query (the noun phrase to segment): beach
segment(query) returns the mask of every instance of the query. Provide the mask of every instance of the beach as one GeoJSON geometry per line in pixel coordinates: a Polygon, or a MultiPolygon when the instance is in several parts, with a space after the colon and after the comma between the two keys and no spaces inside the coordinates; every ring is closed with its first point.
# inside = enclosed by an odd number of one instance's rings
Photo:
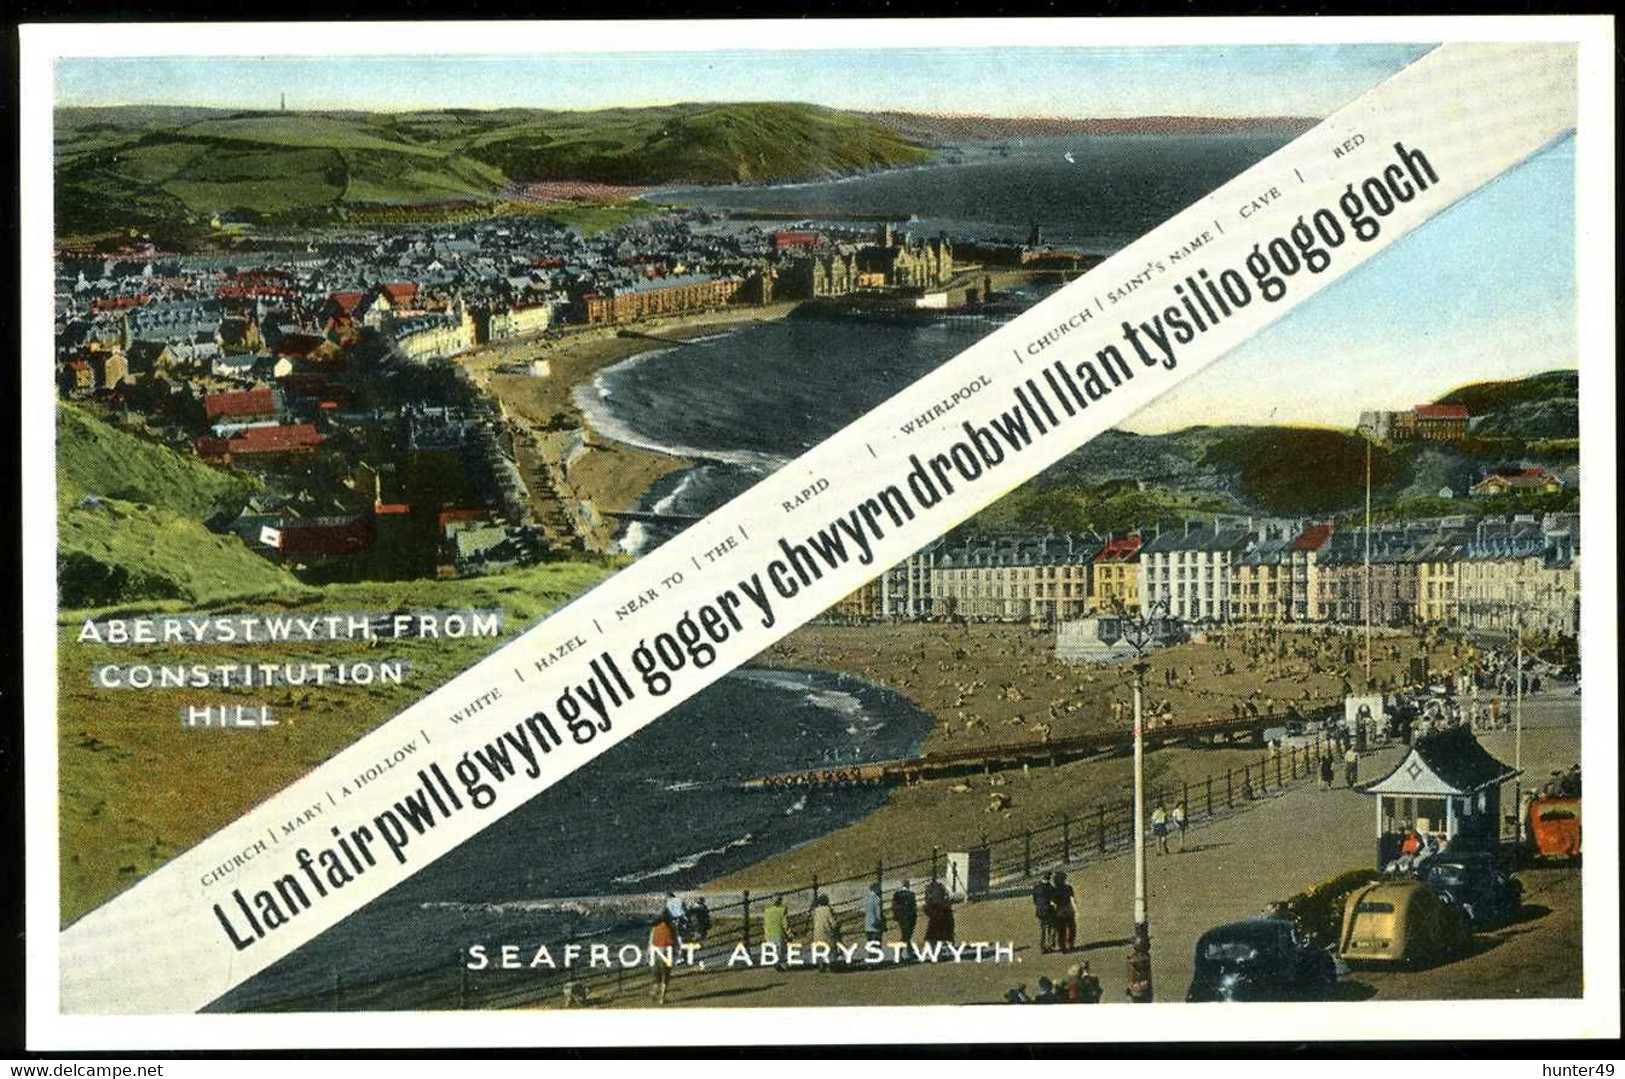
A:
{"type": "MultiPolygon", "coordinates": [[[[852,674],[904,694],[937,721],[921,747],[924,754],[1017,742],[1057,739],[1130,724],[1131,675],[1128,662],[1068,666],[1054,658],[1054,630],[1033,630],[1024,625],[911,623],[894,625],[804,627],[757,658],[756,664],[782,669],[821,669],[852,674]]],[[[932,850],[970,850],[985,841],[1057,825],[1065,814],[1082,823],[1103,806],[1121,807],[1132,785],[1131,761],[1122,755],[1105,757],[962,778],[931,779],[891,788],[886,802],[865,818],[792,850],[710,881],[705,888],[725,892],[803,887],[815,872],[825,882],[874,871],[878,863],[899,864],[928,858],[932,850]]],[[[1282,632],[1291,643],[1321,642],[1317,658],[1260,661],[1256,670],[1248,668],[1246,630],[1231,629],[1150,654],[1144,699],[1148,715],[1169,705],[1174,726],[1230,716],[1250,698],[1263,711],[1273,703],[1284,717],[1286,704],[1326,707],[1341,700],[1344,646],[1353,646],[1356,662],[1346,668],[1352,680],[1364,679],[1358,633],[1316,630],[1282,632]],[[1171,669],[1177,684],[1164,684],[1171,669]],[[1222,674],[1227,659],[1236,669],[1222,674]]],[[[1205,793],[1207,778],[1235,772],[1237,789],[1245,772],[1274,767],[1266,747],[1237,744],[1206,748],[1171,746],[1146,755],[1146,782],[1152,796],[1177,800],[1186,784],[1205,793]]],[[[1371,671],[1376,681],[1404,684],[1410,659],[1424,652],[1417,637],[1386,632],[1376,636],[1371,671]]],[[[1430,670],[1458,670],[1470,662],[1475,650],[1451,637],[1427,650],[1430,670]]]]}
{"type": "Polygon", "coordinates": [[[635,329],[646,337],[618,337],[618,325],[489,345],[459,355],[455,360],[499,404],[512,432],[519,468],[532,497],[533,511],[553,541],[597,552],[612,551],[617,524],[611,514],[636,507],[637,500],[663,476],[695,464],[692,460],[615,440],[597,430],[575,402],[575,391],[605,369],[639,355],[669,346],[657,338],[677,342],[753,322],[780,320],[796,308],[795,302],[762,305],[638,322],[635,329]],[[546,376],[526,372],[538,360],[549,365],[546,376]]]}

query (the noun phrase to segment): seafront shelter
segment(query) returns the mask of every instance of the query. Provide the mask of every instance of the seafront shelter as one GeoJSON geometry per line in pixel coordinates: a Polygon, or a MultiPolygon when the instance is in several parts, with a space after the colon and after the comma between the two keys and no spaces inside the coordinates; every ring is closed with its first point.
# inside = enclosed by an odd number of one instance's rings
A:
{"type": "Polygon", "coordinates": [[[1397,858],[1405,829],[1409,828],[1441,845],[1456,849],[1495,850],[1500,840],[1500,786],[1520,773],[1487,752],[1467,726],[1457,725],[1420,736],[1402,761],[1387,776],[1356,788],[1375,797],[1378,866],[1397,858]]]}

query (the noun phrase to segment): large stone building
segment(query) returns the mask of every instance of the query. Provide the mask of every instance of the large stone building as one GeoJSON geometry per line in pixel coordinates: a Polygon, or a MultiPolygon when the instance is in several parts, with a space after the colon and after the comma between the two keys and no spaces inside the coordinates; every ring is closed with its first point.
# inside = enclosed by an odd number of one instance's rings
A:
{"type": "Polygon", "coordinates": [[[1230,617],[1232,569],[1251,541],[1249,531],[1245,526],[1187,522],[1183,530],[1167,528],[1142,545],[1140,556],[1140,602],[1143,613],[1157,612],[1184,622],[1227,621],[1230,617]]]}
{"type": "Polygon", "coordinates": [[[1049,533],[1038,537],[999,536],[975,537],[943,550],[936,558],[932,574],[932,609],[936,616],[971,620],[1057,622],[1082,616],[1089,606],[1089,568],[1102,546],[1098,538],[1049,533]]]}
{"type": "Polygon", "coordinates": [[[790,258],[781,269],[776,292],[782,298],[809,299],[844,295],[864,289],[924,290],[942,287],[953,277],[953,245],[943,236],[917,243],[895,235],[890,225],[881,225],[872,244],[841,247],[833,251],[800,255],[790,258]]]}
{"type": "Polygon", "coordinates": [[[477,341],[477,329],[475,317],[459,300],[448,311],[391,320],[389,332],[396,347],[407,358],[421,362],[448,357],[472,348],[477,341]]]}
{"type": "Polygon", "coordinates": [[[483,312],[477,318],[476,333],[477,343],[493,343],[542,333],[550,327],[552,319],[552,305],[547,300],[494,307],[483,312]]]}
{"type": "Polygon", "coordinates": [[[589,324],[614,324],[661,316],[682,314],[722,308],[735,301],[743,282],[735,276],[686,275],[678,277],[656,278],[604,291],[588,293],[581,298],[584,319],[589,324]]]}

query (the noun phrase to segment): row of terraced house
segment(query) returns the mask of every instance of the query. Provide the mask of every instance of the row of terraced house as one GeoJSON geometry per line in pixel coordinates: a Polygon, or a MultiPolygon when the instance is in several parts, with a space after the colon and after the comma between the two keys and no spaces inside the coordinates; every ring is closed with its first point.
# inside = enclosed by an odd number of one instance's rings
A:
{"type": "Polygon", "coordinates": [[[1573,512],[1471,519],[1466,516],[1362,527],[1277,519],[1219,516],[1178,526],[1148,528],[1128,535],[994,534],[936,541],[849,595],[827,613],[832,620],[889,621],[952,619],[1055,624],[1096,614],[1156,612],[1192,626],[1226,623],[1283,623],[1364,624],[1368,607],[1372,624],[1393,627],[1439,624],[1480,631],[1576,633],[1579,608],[1579,519],[1573,512]]]}

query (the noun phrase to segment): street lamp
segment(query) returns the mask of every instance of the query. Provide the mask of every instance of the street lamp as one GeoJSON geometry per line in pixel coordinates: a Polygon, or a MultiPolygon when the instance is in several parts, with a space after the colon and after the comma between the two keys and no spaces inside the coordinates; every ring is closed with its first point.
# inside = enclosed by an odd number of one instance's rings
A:
{"type": "Polygon", "coordinates": [[[1125,615],[1122,624],[1122,639],[1136,650],[1136,658],[1131,668],[1133,675],[1133,773],[1134,805],[1133,828],[1135,886],[1133,918],[1133,941],[1128,958],[1128,993],[1133,1003],[1153,1003],[1153,993],[1150,937],[1146,893],[1143,709],[1143,680],[1150,667],[1144,654],[1161,636],[1167,616],[1156,617],[1154,612],[1167,609],[1165,600],[1149,604],[1137,619],[1129,619],[1125,615]]]}

